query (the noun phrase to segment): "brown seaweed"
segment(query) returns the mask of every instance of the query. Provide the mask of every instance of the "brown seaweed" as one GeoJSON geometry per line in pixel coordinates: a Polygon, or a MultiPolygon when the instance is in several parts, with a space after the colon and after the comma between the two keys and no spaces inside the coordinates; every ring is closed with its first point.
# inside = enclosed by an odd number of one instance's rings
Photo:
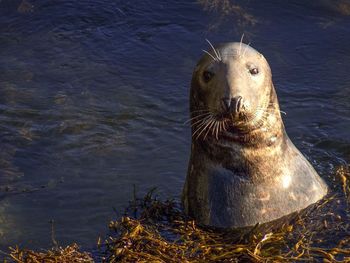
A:
{"type": "MultiPolygon", "coordinates": [[[[248,228],[232,230],[223,230],[207,228],[199,226],[192,220],[184,215],[178,203],[172,200],[160,201],[155,195],[153,190],[142,199],[135,198],[131,203],[130,210],[134,216],[125,216],[118,220],[110,222],[109,227],[111,231],[110,236],[104,241],[99,240],[98,244],[101,255],[98,261],[107,262],[300,262],[350,262],[350,225],[343,217],[348,215],[347,211],[341,215],[336,212],[343,211],[344,202],[348,203],[350,192],[350,171],[348,166],[338,168],[334,178],[340,182],[343,193],[334,195],[330,194],[312,207],[273,222],[248,228]]],[[[54,248],[45,252],[37,252],[16,247],[10,249],[7,262],[48,262],[94,262],[90,254],[86,252],[80,252],[78,245],[74,244],[65,248],[54,248]]]]}

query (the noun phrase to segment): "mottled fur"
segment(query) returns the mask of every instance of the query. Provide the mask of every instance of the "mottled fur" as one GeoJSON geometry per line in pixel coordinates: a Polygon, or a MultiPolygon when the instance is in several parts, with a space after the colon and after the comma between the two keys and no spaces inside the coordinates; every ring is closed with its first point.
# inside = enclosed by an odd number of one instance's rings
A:
{"type": "Polygon", "coordinates": [[[184,210],[201,224],[218,227],[242,227],[270,221],[306,207],[322,198],[327,193],[327,187],[311,165],[292,143],[286,134],[280,113],[277,97],[272,81],[270,68],[263,55],[247,45],[239,43],[229,43],[220,46],[210,55],[206,54],[201,58],[194,71],[192,79],[190,97],[190,105],[192,124],[192,134],[200,129],[204,129],[201,135],[192,138],[191,154],[186,181],[183,193],[184,210]],[[242,96],[245,104],[243,113],[237,117],[231,117],[224,114],[220,103],[223,97],[232,96],[242,96]],[[214,125],[200,126],[202,118],[199,114],[204,112],[203,116],[210,116],[214,125]],[[203,73],[208,69],[215,75],[207,84],[203,79],[203,73]],[[258,68],[260,75],[252,76],[248,72],[251,65],[258,68]],[[226,126],[221,129],[211,130],[215,125],[215,121],[226,126]],[[220,54],[220,60],[213,58],[216,54],[220,54]]]}

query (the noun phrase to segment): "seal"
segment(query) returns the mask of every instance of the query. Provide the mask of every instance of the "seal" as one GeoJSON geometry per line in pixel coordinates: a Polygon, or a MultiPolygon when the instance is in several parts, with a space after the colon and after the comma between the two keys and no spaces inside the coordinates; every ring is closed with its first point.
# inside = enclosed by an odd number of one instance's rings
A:
{"type": "Polygon", "coordinates": [[[304,208],[321,199],[327,192],[327,186],[311,165],[290,140],[285,130],[272,78],[270,66],[264,56],[248,45],[234,42],[220,45],[203,55],[194,70],[191,83],[190,102],[192,137],[191,152],[186,180],[183,192],[183,203],[185,212],[196,220],[199,224],[221,228],[242,227],[270,221],[304,208]]]}

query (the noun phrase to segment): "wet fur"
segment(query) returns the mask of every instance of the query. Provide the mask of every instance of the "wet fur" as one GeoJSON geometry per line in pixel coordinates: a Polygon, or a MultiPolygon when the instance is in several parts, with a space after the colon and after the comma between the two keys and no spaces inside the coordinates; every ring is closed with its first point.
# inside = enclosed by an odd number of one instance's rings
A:
{"type": "MultiPolygon", "coordinates": [[[[264,85],[259,94],[265,101],[267,117],[263,116],[258,125],[250,125],[249,120],[240,126],[229,120],[226,129],[221,129],[218,135],[214,133],[192,138],[191,154],[186,181],[183,193],[184,210],[200,224],[218,227],[239,227],[253,225],[259,222],[266,222],[281,217],[294,211],[302,209],[322,198],[327,193],[327,187],[323,181],[305,158],[296,148],[286,134],[280,112],[276,93],[271,78],[271,73],[267,72],[269,85],[264,85]]],[[[199,80],[200,66],[211,56],[205,55],[200,61],[194,72],[191,85],[190,105],[192,124],[197,120],[193,119],[199,112],[207,110],[217,113],[217,109],[208,109],[208,102],[211,98],[213,91],[202,87],[199,80]]],[[[192,125],[192,135],[198,129],[196,125],[192,125]]],[[[226,45],[222,45],[217,49],[218,54],[226,45]]]]}

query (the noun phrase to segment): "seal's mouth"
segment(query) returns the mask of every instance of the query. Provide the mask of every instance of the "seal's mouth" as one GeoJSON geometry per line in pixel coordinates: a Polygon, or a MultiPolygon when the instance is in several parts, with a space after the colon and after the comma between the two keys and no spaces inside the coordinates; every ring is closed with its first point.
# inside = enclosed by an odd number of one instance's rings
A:
{"type": "Polygon", "coordinates": [[[192,137],[196,140],[200,138],[204,140],[208,137],[213,137],[218,140],[221,135],[227,133],[234,134],[236,135],[249,133],[265,124],[267,115],[265,111],[260,107],[256,109],[252,112],[247,109],[242,98],[240,97],[236,97],[229,100],[227,99],[222,99],[220,103],[221,106],[219,110],[213,111],[206,109],[192,111],[191,114],[192,137]]]}
{"type": "Polygon", "coordinates": [[[191,123],[192,129],[192,136],[195,140],[201,138],[205,140],[208,137],[214,137],[219,140],[219,135],[224,132],[235,133],[241,132],[247,130],[249,118],[244,111],[237,111],[237,105],[231,107],[235,110],[227,110],[223,112],[218,112],[214,113],[208,110],[200,110],[192,113],[191,123]]]}

